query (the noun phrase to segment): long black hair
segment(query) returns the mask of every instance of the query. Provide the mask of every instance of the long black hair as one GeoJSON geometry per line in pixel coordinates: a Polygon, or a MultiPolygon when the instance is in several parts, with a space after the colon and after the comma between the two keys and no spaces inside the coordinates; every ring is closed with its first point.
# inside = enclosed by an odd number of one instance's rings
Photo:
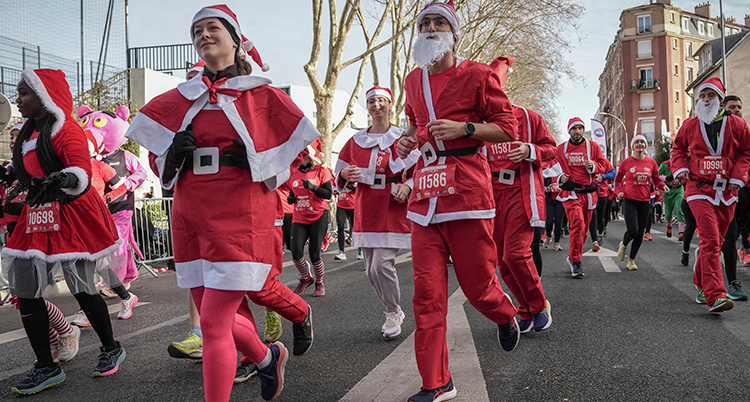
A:
{"type": "Polygon", "coordinates": [[[62,161],[56,152],[52,143],[52,128],[57,119],[52,113],[48,113],[45,117],[39,118],[29,118],[20,130],[13,153],[13,164],[17,179],[22,189],[29,188],[31,181],[31,176],[25,168],[23,161],[23,145],[32,135],[35,131],[39,131],[36,147],[37,158],[45,175],[61,170],[65,167],[62,161]]]}

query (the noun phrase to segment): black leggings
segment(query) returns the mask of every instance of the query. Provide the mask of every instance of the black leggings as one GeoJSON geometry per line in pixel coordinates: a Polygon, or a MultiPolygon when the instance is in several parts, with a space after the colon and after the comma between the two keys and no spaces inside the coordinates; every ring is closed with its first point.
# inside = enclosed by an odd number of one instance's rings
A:
{"type": "Polygon", "coordinates": [[[697,226],[695,218],[691,210],[688,202],[684,198],[681,202],[681,208],[685,219],[685,223],[683,235],[683,252],[688,253],[690,249],[690,245],[692,241],[697,226]]]}
{"type": "Polygon", "coordinates": [[[310,224],[293,223],[292,228],[292,236],[291,240],[292,246],[292,255],[293,259],[298,261],[302,259],[305,243],[309,239],[309,244],[308,249],[311,263],[315,263],[321,260],[320,254],[323,241],[328,228],[329,214],[328,210],[325,210],[320,218],[316,221],[310,224]]]}
{"type": "Polygon", "coordinates": [[[291,245],[292,223],[293,213],[286,213],[284,214],[282,230],[283,234],[283,240],[282,251],[284,246],[286,246],[286,249],[291,250],[291,245]]]}
{"type": "Polygon", "coordinates": [[[622,205],[623,215],[626,225],[626,231],[623,237],[623,243],[626,247],[632,239],[633,243],[630,252],[630,259],[635,259],[638,251],[642,243],[645,229],[647,224],[650,219],[650,205],[648,201],[636,201],[625,198],[622,205]]]}
{"type": "Polygon", "coordinates": [[[543,262],[542,257],[540,251],[540,243],[542,234],[546,228],[538,227],[534,227],[534,235],[531,247],[534,262],[539,276],[542,274],[543,262]]]}
{"type": "Polygon", "coordinates": [[[645,233],[650,233],[651,228],[653,221],[653,214],[654,206],[649,205],[648,219],[646,220],[645,233]]]}
{"type": "MultiPolygon", "coordinates": [[[[54,363],[51,353],[49,335],[49,317],[44,299],[40,298],[31,299],[18,298],[19,307],[25,331],[39,363],[47,367],[53,367],[54,363]]],[[[108,347],[115,347],[116,345],[113,335],[107,304],[99,294],[91,295],[84,293],[79,293],[74,295],[98,336],[103,346],[108,347]]]]}
{"type": "Polygon", "coordinates": [[[354,217],[354,209],[348,209],[337,207],[336,215],[337,223],[338,236],[339,250],[344,252],[345,246],[345,232],[346,220],[349,219],[349,229],[350,237],[353,229],[354,217]]]}
{"type": "Polygon", "coordinates": [[[553,199],[552,202],[546,205],[547,214],[546,225],[546,236],[551,238],[553,231],[553,224],[554,226],[554,241],[555,243],[559,242],[562,232],[562,222],[565,215],[565,211],[562,202],[553,199]]]}
{"type": "Polygon", "coordinates": [[[601,241],[600,237],[603,231],[606,226],[605,214],[606,212],[605,207],[608,203],[608,199],[605,197],[598,197],[596,209],[592,213],[592,217],[589,228],[589,233],[593,241],[601,241]]]}

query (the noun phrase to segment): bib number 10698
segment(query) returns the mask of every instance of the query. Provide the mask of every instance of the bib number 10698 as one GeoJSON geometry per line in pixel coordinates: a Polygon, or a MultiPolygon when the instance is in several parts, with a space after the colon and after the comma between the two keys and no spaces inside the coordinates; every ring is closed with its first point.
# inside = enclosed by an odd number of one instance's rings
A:
{"type": "Polygon", "coordinates": [[[33,208],[29,208],[27,218],[28,222],[27,227],[27,233],[48,232],[60,230],[60,211],[59,202],[52,202],[33,208]]]}

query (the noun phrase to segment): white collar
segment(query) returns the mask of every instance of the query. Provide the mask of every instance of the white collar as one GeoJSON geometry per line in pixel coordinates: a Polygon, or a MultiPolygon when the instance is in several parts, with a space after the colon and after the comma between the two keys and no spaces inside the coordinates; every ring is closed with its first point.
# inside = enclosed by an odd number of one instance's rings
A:
{"type": "Polygon", "coordinates": [[[388,131],[382,134],[372,134],[368,132],[369,128],[360,131],[353,135],[353,139],[357,145],[365,149],[372,148],[376,146],[381,150],[389,149],[393,143],[401,136],[404,131],[401,128],[391,125],[388,131]]]}
{"type": "MultiPolygon", "coordinates": [[[[228,88],[243,91],[270,84],[273,82],[267,78],[249,75],[242,75],[230,78],[224,83],[220,85],[220,88],[228,88]]],[[[180,83],[177,88],[180,93],[187,99],[191,101],[194,101],[209,89],[202,80],[203,72],[200,72],[197,76],[190,80],[180,83]]]]}

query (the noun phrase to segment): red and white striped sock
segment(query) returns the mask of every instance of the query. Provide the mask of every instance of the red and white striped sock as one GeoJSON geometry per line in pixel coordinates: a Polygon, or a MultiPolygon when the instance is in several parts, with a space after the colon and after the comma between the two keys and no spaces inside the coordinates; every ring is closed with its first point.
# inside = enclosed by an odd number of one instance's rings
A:
{"type": "Polygon", "coordinates": [[[321,283],[323,282],[324,268],[324,263],[322,259],[317,262],[313,264],[313,266],[315,274],[316,282],[321,283]]]}
{"type": "Polygon", "coordinates": [[[310,275],[307,262],[304,257],[300,260],[293,260],[294,264],[297,269],[299,273],[299,279],[305,279],[309,277],[310,275]]]}
{"type": "Polygon", "coordinates": [[[51,326],[49,328],[49,335],[50,345],[53,350],[57,349],[59,342],[59,336],[57,331],[51,326]]]}
{"type": "Polygon", "coordinates": [[[54,329],[59,335],[67,335],[73,332],[72,328],[68,322],[65,319],[61,311],[53,304],[45,300],[47,310],[49,318],[50,327],[54,329]]]}

